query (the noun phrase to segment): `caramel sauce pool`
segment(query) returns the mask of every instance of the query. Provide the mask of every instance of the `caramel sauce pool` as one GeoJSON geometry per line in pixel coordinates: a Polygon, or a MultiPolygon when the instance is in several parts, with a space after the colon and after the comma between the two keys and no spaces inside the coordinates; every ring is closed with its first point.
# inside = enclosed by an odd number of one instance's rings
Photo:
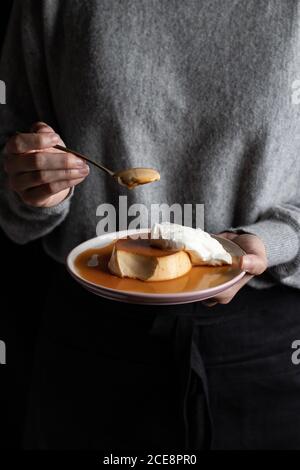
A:
{"type": "MultiPolygon", "coordinates": [[[[75,260],[75,267],[78,274],[85,280],[103,287],[124,291],[129,291],[153,294],[168,294],[181,293],[201,290],[214,287],[229,281],[240,273],[239,262],[239,257],[233,257],[233,264],[229,266],[221,266],[217,267],[209,266],[193,266],[191,270],[185,275],[175,279],[166,281],[146,282],[134,279],[126,278],[120,278],[110,273],[108,268],[108,264],[115,242],[102,248],[96,248],[87,250],[79,255],[75,260]]],[[[148,255],[163,256],[171,252],[162,250],[147,246],[147,240],[139,239],[135,241],[134,248],[130,242],[130,250],[141,254],[148,255]]],[[[126,240],[122,239],[122,249],[126,248],[126,240]]]]}

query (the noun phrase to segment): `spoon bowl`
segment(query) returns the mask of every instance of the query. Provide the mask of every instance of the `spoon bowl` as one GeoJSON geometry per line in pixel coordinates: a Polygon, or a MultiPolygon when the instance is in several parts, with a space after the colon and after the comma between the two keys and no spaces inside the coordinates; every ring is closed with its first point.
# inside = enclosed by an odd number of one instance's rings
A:
{"type": "Polygon", "coordinates": [[[128,189],[132,189],[138,186],[154,182],[160,180],[160,175],[158,171],[151,168],[136,167],[138,168],[133,168],[120,171],[115,173],[114,176],[117,180],[119,184],[128,188],[128,189]]]}

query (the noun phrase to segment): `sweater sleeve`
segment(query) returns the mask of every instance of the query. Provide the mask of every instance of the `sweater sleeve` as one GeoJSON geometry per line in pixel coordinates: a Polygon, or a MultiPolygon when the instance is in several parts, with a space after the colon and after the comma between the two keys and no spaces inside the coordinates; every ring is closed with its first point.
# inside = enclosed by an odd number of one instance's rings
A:
{"type": "MultiPolygon", "coordinates": [[[[237,227],[229,230],[238,233],[249,233],[258,236],[263,242],[266,248],[268,264],[267,276],[271,279],[291,287],[300,288],[300,206],[286,204],[282,204],[269,209],[254,223],[237,227]]],[[[268,284],[266,275],[261,278],[257,277],[252,283],[254,287],[263,287],[268,284]]]]}
{"type": "MultiPolygon", "coordinates": [[[[39,6],[35,3],[36,9],[34,13],[32,2],[15,0],[4,44],[0,62],[0,77],[6,87],[6,103],[0,105],[0,149],[4,147],[8,135],[18,130],[25,131],[29,129],[33,122],[40,120],[44,121],[57,128],[55,117],[52,107],[42,43],[41,20],[38,10],[39,6]]],[[[14,241],[22,244],[41,237],[49,233],[64,220],[68,213],[71,199],[73,192],[60,204],[51,208],[38,208],[30,207],[23,203],[17,195],[6,187],[6,177],[3,167],[3,152],[0,153],[0,226],[9,237],[14,241]]]]}

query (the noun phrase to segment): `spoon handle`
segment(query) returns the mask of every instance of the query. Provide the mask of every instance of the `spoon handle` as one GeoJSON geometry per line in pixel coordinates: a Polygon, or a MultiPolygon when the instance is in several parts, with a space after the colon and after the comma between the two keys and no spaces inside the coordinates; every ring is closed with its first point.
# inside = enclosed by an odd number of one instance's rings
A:
{"type": "Polygon", "coordinates": [[[78,152],[73,150],[62,146],[58,144],[53,147],[55,148],[65,152],[74,154],[75,155],[92,164],[97,167],[111,176],[114,176],[114,172],[110,170],[104,166],[94,161],[82,154],[78,152]]]}

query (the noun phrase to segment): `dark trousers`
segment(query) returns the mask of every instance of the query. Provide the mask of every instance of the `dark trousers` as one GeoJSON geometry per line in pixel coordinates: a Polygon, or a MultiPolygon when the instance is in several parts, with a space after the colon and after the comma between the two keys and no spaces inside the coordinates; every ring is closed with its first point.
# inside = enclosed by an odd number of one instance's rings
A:
{"type": "Polygon", "coordinates": [[[300,367],[292,363],[292,342],[300,337],[300,291],[279,286],[259,291],[246,286],[230,304],[209,309],[200,303],[162,307],[124,304],[106,300],[88,293],[71,279],[62,267],[58,267],[47,303],[37,351],[29,403],[27,424],[24,435],[24,447],[34,449],[156,450],[245,449],[300,449],[300,367]]]}

